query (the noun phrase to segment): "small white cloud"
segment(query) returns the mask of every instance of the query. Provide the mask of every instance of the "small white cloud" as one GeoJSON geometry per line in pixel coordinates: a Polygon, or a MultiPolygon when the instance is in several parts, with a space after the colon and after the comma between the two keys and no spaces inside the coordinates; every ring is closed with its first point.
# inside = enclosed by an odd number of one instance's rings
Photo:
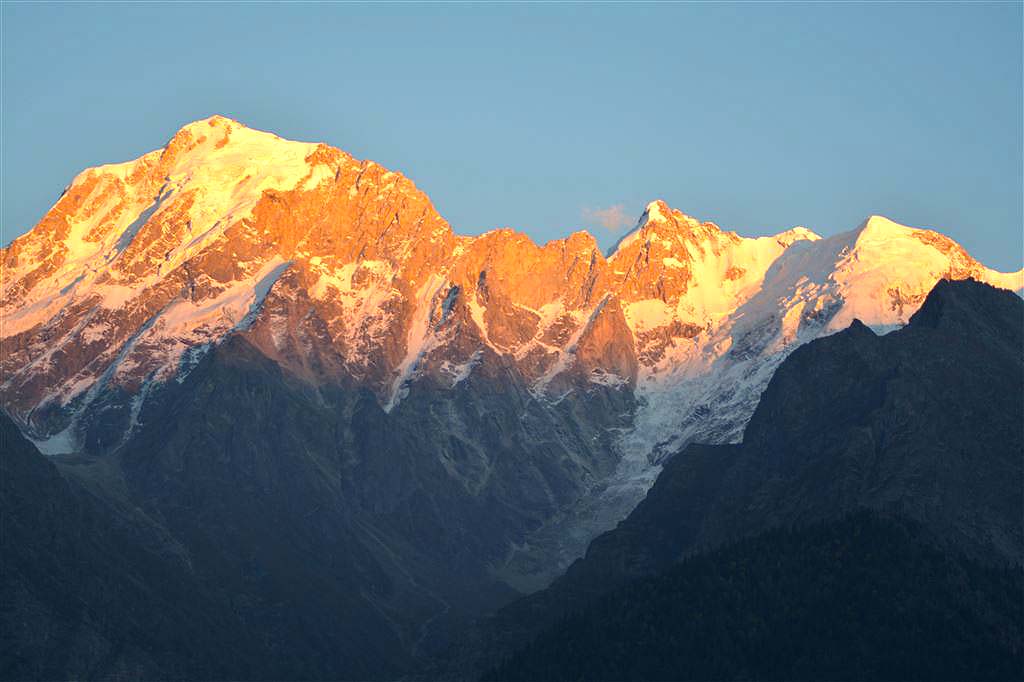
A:
{"type": "Polygon", "coordinates": [[[582,209],[582,214],[584,218],[588,223],[595,224],[613,234],[620,233],[632,224],[631,218],[627,216],[623,204],[618,204],[603,208],[592,209],[588,208],[582,209]]]}

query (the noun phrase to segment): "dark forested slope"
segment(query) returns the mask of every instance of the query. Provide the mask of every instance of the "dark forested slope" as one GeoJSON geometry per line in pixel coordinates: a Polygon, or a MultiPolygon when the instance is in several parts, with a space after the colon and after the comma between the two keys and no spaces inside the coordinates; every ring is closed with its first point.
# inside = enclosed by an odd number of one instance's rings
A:
{"type": "MultiPolygon", "coordinates": [[[[470,659],[494,660],[606,593],[635,579],[665,571],[686,557],[771,530],[837,520],[865,508],[885,517],[913,521],[936,549],[993,566],[1022,565],[1024,553],[1024,302],[1012,293],[972,281],[940,281],[906,328],[880,337],[857,321],[847,330],[810,343],[795,351],[776,371],[746,431],[743,444],[719,446],[693,445],[672,457],[645,499],[620,526],[594,540],[585,555],[549,588],[507,606],[477,630],[470,659]]],[[[852,578],[837,567],[822,579],[841,582],[852,578]]],[[[474,668],[463,653],[456,667],[464,674],[474,668]]],[[[910,567],[902,576],[916,585],[916,568],[910,567]]],[[[1021,601],[1019,591],[1004,596],[1021,601]]]]}
{"type": "Polygon", "coordinates": [[[687,560],[655,576],[633,581],[562,621],[485,676],[486,680],[738,680],[742,679],[833,680],[1019,680],[1024,662],[1020,654],[1024,623],[1024,583],[1020,567],[992,567],[939,551],[925,540],[918,525],[860,512],[841,520],[794,530],[776,530],[687,560]]]}

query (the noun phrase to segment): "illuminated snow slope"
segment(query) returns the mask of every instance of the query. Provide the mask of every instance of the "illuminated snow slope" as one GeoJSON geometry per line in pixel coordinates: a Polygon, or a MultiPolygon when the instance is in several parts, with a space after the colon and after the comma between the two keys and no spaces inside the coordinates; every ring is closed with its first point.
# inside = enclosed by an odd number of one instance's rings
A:
{"type": "Polygon", "coordinates": [[[78,175],[36,227],[0,252],[0,302],[4,407],[47,453],[81,450],[93,415],[113,406],[123,412],[119,436],[105,438],[108,449],[131,437],[142,403],[165,383],[183,378],[205,352],[232,334],[241,334],[287,370],[313,385],[336,382],[371,389],[384,410],[393,413],[417,382],[455,392],[467,390],[481,368],[504,366],[532,399],[554,405],[573,394],[628,391],[637,401],[630,428],[614,430],[620,469],[578,505],[539,530],[511,562],[557,540],[560,564],[578,554],[588,538],[624,517],[657,476],[660,461],[690,441],[737,441],[774,369],[798,344],[841,329],[857,318],[881,332],[904,325],[939,278],[974,278],[1019,292],[1024,284],[1024,271],[1002,274],[979,264],[954,242],[934,231],[905,227],[875,215],[850,232],[823,238],[800,226],[769,237],[745,238],[672,209],[662,201],[650,202],[636,227],[606,255],[585,231],[541,245],[507,228],[470,238],[456,235],[411,180],[325,145],[291,142],[219,116],[186,125],[163,148],[126,163],[91,168],[78,175]]]}

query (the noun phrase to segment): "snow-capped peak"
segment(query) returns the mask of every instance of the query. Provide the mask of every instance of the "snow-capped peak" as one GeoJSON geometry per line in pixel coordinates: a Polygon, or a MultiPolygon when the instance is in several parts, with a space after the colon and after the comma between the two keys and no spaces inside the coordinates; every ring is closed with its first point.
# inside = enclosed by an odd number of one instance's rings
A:
{"type": "Polygon", "coordinates": [[[913,229],[896,222],[884,216],[878,215],[871,215],[862,222],[855,231],[859,235],[874,238],[879,238],[883,239],[896,236],[899,237],[908,235],[913,229]]]}
{"type": "Polygon", "coordinates": [[[621,237],[606,253],[606,258],[613,259],[620,253],[624,251],[641,239],[645,239],[660,228],[666,231],[666,236],[681,229],[685,231],[705,227],[717,232],[717,227],[712,223],[704,223],[676,209],[671,208],[664,200],[658,199],[648,203],[633,229],[621,237]]]}
{"type": "Polygon", "coordinates": [[[246,128],[248,127],[238,121],[226,116],[219,114],[214,114],[205,118],[192,121],[181,126],[172,138],[176,137],[184,132],[193,133],[197,132],[202,133],[211,128],[224,128],[228,127],[239,128],[246,128]]]}
{"type": "Polygon", "coordinates": [[[797,241],[801,240],[816,241],[822,237],[811,230],[801,226],[797,226],[773,236],[781,245],[788,246],[797,241]]]}
{"type": "Polygon", "coordinates": [[[658,199],[648,203],[645,209],[641,222],[645,224],[655,222],[663,222],[667,221],[673,212],[663,200],[658,199]]]}
{"type": "Polygon", "coordinates": [[[248,127],[235,119],[219,114],[214,114],[206,118],[193,121],[183,126],[182,129],[186,129],[192,127],[197,127],[205,125],[210,126],[224,126],[229,125],[239,127],[248,127]]]}
{"type": "Polygon", "coordinates": [[[660,217],[663,215],[660,210],[659,203],[665,204],[659,201],[654,201],[649,203],[633,228],[622,235],[605,253],[606,258],[611,259],[619,251],[629,246],[639,235],[641,231],[651,220],[652,213],[660,217]]]}
{"type": "MultiPolygon", "coordinates": [[[[937,278],[973,276],[1019,290],[1020,273],[1000,274],[981,267],[950,239],[874,216],[856,230],[824,240],[801,226],[768,237],[746,238],[684,214],[659,199],[648,203],[635,228],[603,259],[592,236],[581,232],[542,246],[508,228],[473,237],[456,236],[423,193],[401,175],[322,144],[289,141],[220,115],[183,125],[165,147],[128,162],[82,172],[36,227],[1,251],[3,338],[18,337],[3,360],[3,395],[13,413],[44,435],[59,432],[108,387],[131,400],[147,385],[182,376],[204,351],[230,334],[246,333],[266,354],[312,382],[343,378],[378,391],[384,406],[394,406],[442,354],[449,367],[471,367],[467,359],[486,351],[523,363],[518,371],[531,382],[571,368],[575,341],[600,301],[615,300],[605,321],[617,337],[604,360],[641,368],[641,387],[681,374],[699,375],[734,342],[756,358],[836,327],[855,314],[874,326],[902,323],[937,278]],[[452,297],[452,326],[443,333],[423,321],[433,314],[423,287],[443,281],[452,297]],[[745,328],[767,336],[764,344],[752,345],[745,328]]],[[[588,376],[616,369],[597,365],[588,376]]]]}

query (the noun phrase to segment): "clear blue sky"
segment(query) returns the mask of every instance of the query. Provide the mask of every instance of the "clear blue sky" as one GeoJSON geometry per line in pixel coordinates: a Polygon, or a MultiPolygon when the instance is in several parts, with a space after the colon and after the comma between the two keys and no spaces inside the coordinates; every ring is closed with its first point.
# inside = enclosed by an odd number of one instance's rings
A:
{"type": "Polygon", "coordinates": [[[323,141],[411,176],[459,233],[511,226],[542,242],[586,226],[607,246],[620,213],[633,222],[649,199],[663,198],[676,208],[746,234],[765,234],[801,224],[826,235],[852,228],[872,212],[948,233],[989,266],[1016,270],[1022,263],[1022,4],[799,4],[547,5],[133,4],[3,4],[3,244],[33,226],[79,169],[129,159],[161,146],[182,124],[217,112],[295,140],[323,141]]]}

